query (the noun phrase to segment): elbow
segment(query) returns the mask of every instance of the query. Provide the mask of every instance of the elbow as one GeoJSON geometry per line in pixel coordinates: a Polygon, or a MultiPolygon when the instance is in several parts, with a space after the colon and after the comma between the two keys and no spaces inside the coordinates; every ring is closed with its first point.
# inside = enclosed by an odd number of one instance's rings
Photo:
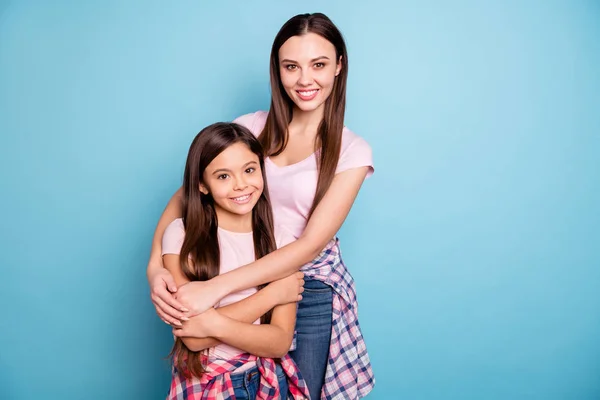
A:
{"type": "Polygon", "coordinates": [[[276,336],[272,336],[268,343],[262,346],[260,350],[254,354],[260,357],[271,358],[281,358],[285,356],[289,351],[292,343],[293,337],[293,332],[288,332],[282,329],[281,332],[276,333],[276,336]]]}
{"type": "Polygon", "coordinates": [[[202,344],[198,341],[193,339],[193,338],[190,338],[186,339],[182,339],[183,342],[187,349],[193,352],[198,352],[203,350],[207,347],[202,346],[202,344]]]}
{"type": "Polygon", "coordinates": [[[283,340],[279,343],[278,342],[276,347],[275,345],[273,349],[273,354],[268,357],[275,358],[281,358],[285,356],[290,350],[293,338],[293,331],[291,335],[286,335],[285,339],[283,340]]]}
{"type": "Polygon", "coordinates": [[[302,236],[297,240],[302,242],[306,250],[306,254],[305,258],[304,263],[307,263],[315,259],[323,250],[327,246],[328,241],[324,242],[319,240],[314,240],[309,237],[302,236]]]}
{"type": "Polygon", "coordinates": [[[282,347],[274,348],[271,349],[264,354],[263,353],[263,357],[274,358],[281,358],[285,356],[289,351],[289,346],[284,348],[283,345],[282,347]]]}
{"type": "Polygon", "coordinates": [[[271,358],[281,358],[283,357],[289,352],[290,346],[278,346],[278,348],[277,349],[273,349],[273,351],[272,355],[268,356],[271,358]]]}

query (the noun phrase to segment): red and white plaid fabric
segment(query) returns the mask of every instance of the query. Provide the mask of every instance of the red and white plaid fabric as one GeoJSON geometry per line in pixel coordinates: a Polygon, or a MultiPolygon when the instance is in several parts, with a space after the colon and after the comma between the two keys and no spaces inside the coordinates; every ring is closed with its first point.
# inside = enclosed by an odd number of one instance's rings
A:
{"type": "Polygon", "coordinates": [[[321,394],[321,399],[334,400],[352,400],[364,397],[374,388],[375,380],[370,361],[358,321],[358,307],[353,279],[342,260],[338,239],[331,241],[319,256],[314,260],[301,268],[307,278],[322,281],[333,288],[333,305],[332,330],[329,356],[324,385],[321,394]]]}
{"type": "MultiPolygon", "coordinates": [[[[171,385],[167,400],[234,400],[235,397],[230,375],[237,369],[246,363],[255,361],[260,374],[260,382],[256,398],[263,400],[272,400],[280,398],[279,385],[276,372],[276,360],[269,358],[260,358],[246,353],[235,359],[229,360],[214,360],[208,361],[205,357],[203,361],[206,371],[201,378],[195,377],[187,378],[174,367],[172,369],[172,378],[171,385]]],[[[288,379],[289,393],[290,398],[297,400],[309,399],[308,390],[306,384],[302,378],[296,365],[288,354],[278,361],[288,379]]]]}

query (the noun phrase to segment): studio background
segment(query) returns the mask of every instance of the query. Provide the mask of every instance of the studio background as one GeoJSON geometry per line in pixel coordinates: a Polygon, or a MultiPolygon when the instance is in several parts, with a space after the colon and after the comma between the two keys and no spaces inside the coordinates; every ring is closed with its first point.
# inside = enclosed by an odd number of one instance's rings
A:
{"type": "Polygon", "coordinates": [[[339,27],[347,40],[350,63],[346,125],[372,144],[377,172],[367,180],[340,234],[344,258],[357,282],[360,318],[378,382],[369,399],[600,399],[600,3],[596,1],[308,1],[0,1],[0,270],[0,399],[164,399],[169,383],[170,330],[155,316],[144,272],[154,227],[167,201],[180,184],[188,145],[199,130],[214,121],[227,120],[269,106],[268,59],[273,38],[286,19],[301,12],[326,12],[339,27]]]}

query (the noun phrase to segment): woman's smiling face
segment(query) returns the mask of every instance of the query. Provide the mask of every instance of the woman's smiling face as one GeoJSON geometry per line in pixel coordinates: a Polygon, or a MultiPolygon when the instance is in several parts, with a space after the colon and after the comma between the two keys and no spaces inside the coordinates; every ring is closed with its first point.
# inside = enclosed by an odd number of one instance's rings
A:
{"type": "Polygon", "coordinates": [[[296,108],[302,111],[314,111],[322,108],[325,102],[332,92],[336,76],[341,72],[341,62],[336,56],[336,50],[332,43],[316,33],[308,33],[300,36],[293,36],[284,43],[279,50],[279,63],[281,82],[285,91],[294,104],[296,108]]]}

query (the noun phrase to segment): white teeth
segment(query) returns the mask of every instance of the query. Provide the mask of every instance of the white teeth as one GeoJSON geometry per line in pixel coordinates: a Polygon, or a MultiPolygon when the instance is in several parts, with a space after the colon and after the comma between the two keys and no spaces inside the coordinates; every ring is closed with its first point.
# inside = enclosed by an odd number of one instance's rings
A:
{"type": "Polygon", "coordinates": [[[304,96],[310,96],[316,93],[318,91],[316,90],[313,90],[309,91],[299,91],[300,94],[304,96]]]}
{"type": "Polygon", "coordinates": [[[243,201],[247,200],[250,196],[249,194],[247,195],[235,198],[232,199],[235,201],[243,201]]]}

